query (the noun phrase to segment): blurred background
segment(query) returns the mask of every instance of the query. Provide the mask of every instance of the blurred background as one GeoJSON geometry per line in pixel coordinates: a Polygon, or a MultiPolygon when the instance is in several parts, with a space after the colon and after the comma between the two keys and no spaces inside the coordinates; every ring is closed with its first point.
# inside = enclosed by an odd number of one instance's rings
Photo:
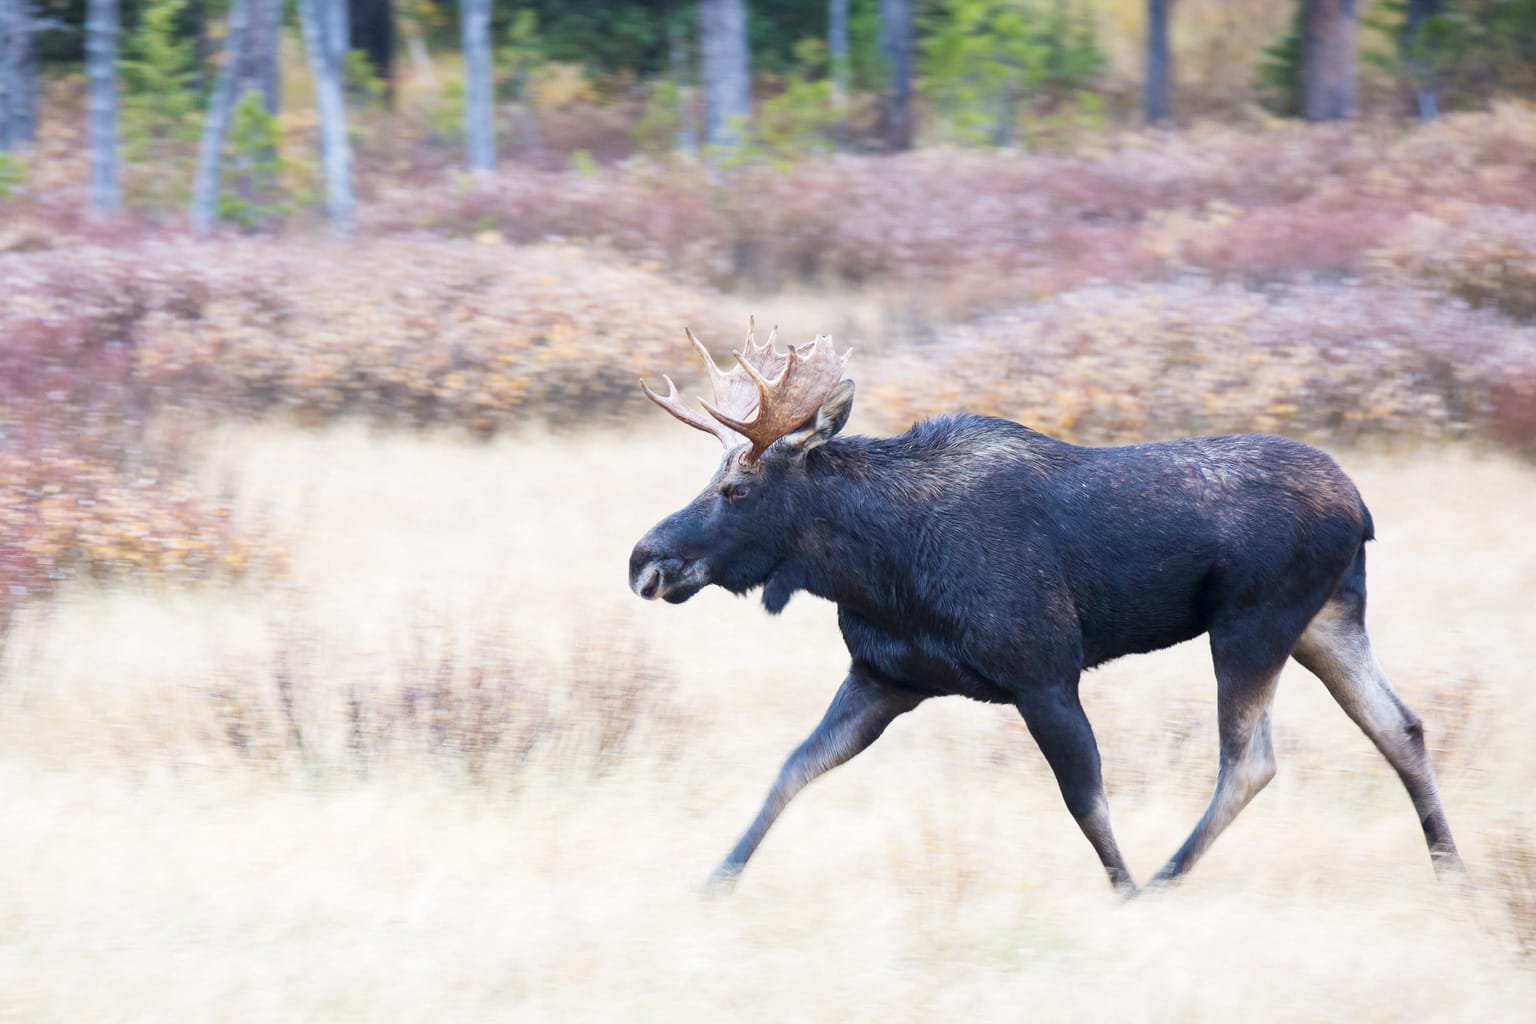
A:
{"type": "MultiPolygon", "coordinates": [[[[297,0],[0,0],[0,1020],[890,1020],[1072,1018],[1124,1021],[1531,1019],[1536,1012],[1536,539],[1536,3],[1531,0],[859,0],[541,3],[297,0]],[[933,701],[797,800],[727,900],[698,889],[749,819],[782,759],[816,722],[846,668],[832,607],[803,595],[779,618],[715,591],[677,608],[643,605],[625,586],[630,545],[706,483],[719,453],[641,399],[638,376],[703,390],[686,323],[724,358],[752,314],[793,343],[826,331],[854,349],[855,431],[889,433],[946,410],[996,413],[1086,445],[1259,429],[1325,445],[1355,478],[1375,516],[1369,624],[1393,684],[1424,718],[1450,818],[1476,886],[1437,886],[1409,802],[1389,768],[1308,674],[1287,669],[1276,708],[1279,776],[1175,892],[1124,904],[1112,895],[1024,727],[1008,709],[933,701]]],[[[1098,670],[1084,679],[1122,848],[1143,880],[1171,854],[1206,805],[1216,763],[1214,686],[1203,640],[1098,670]]]]}

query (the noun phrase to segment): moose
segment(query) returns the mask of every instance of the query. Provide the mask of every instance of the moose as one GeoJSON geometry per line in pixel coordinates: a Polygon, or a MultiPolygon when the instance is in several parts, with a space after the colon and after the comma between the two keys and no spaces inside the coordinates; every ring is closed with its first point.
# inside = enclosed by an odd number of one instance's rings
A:
{"type": "Polygon", "coordinates": [[[952,694],[1016,707],[1052,770],[1066,804],[1117,890],[1137,891],[1112,831],[1095,736],[1078,697],[1084,669],[1208,634],[1217,684],[1219,767],[1213,796],[1190,836],[1153,879],[1154,886],[1182,877],[1276,772],[1270,714],[1280,670],[1291,657],[1314,674],[1397,772],[1412,801],[1437,872],[1455,871],[1461,863],[1437,790],[1419,717],[1393,692],[1365,631],[1365,543],[1373,538],[1373,521],[1354,484],[1328,455],[1309,445],[1274,435],[1238,434],[1109,447],[1078,447],[1005,419],[951,414],[928,420],[893,438],[842,436],[855,391],[829,336],[780,352],[772,335],[760,345],[750,329],[734,368],[723,373],[691,329],[686,335],[705,362],[715,395],[702,414],[682,400],[669,376],[666,396],[640,381],[645,394],[682,423],[717,436],[726,452],[712,480],[690,504],[657,523],[634,547],[629,566],[630,588],[643,599],[682,603],[711,583],[739,595],[760,587],[764,608],[777,614],[799,590],[833,601],[852,665],[821,721],[785,762],[753,823],[711,876],[718,883],[733,883],[783,809],[808,783],[866,749],[899,716],[932,697],[952,694]]]}

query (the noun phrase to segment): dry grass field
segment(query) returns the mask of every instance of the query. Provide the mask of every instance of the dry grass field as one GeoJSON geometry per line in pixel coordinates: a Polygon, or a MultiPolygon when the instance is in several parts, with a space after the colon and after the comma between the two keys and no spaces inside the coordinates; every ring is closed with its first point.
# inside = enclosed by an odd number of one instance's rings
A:
{"type": "MultiPolygon", "coordinates": [[[[1007,709],[937,700],[898,723],[874,749],[802,794],[728,898],[705,897],[699,885],[745,824],[781,759],[819,717],[844,668],[831,607],[801,595],[780,619],[713,590],[682,607],[643,605],[625,587],[628,548],[649,524],[693,495],[714,464],[711,443],[663,421],[641,431],[503,436],[488,442],[338,424],[319,431],[230,425],[209,438],[198,479],[286,546],[291,573],[277,586],[240,582],[186,591],[72,585],[14,625],[0,688],[0,1019],[30,1021],[460,1021],[1529,1020],[1536,1011],[1536,696],[1533,692],[1536,470],[1470,446],[1403,454],[1341,454],[1375,513],[1370,626],[1396,687],[1425,717],[1453,827],[1475,878],[1475,892],[1435,883],[1408,800],[1384,763],[1305,671],[1287,670],[1275,714],[1280,774],[1180,888],[1124,903],[1112,895],[1023,727],[1007,709]]],[[[1213,681],[1202,643],[1107,666],[1085,680],[1122,847],[1142,879],[1173,851],[1202,809],[1215,772],[1213,681]]]]}

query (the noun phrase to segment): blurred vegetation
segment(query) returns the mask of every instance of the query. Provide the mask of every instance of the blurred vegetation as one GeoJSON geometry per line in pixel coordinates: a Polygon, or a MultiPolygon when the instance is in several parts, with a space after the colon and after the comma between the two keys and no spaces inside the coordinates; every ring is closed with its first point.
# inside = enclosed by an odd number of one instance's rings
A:
{"type": "Polygon", "coordinates": [[[925,32],[922,88],[936,122],[934,134],[945,141],[1007,145],[1030,135],[1031,127],[1060,107],[1075,104],[1091,109],[1097,107],[1092,89],[1107,62],[1097,44],[1092,17],[1063,4],[1005,2],[1001,0],[946,0],[930,13],[925,32]]]}
{"type": "Polygon", "coordinates": [[[295,211],[297,197],[292,182],[292,163],[282,154],[280,125],[277,118],[268,112],[259,92],[247,91],[236,104],[224,148],[225,175],[218,203],[218,216],[223,220],[251,230],[273,225],[295,211]]]}
{"type": "Polygon", "coordinates": [[[707,337],[734,338],[745,300],[721,301],[716,289],[765,297],[783,289],[828,292],[874,310],[888,337],[857,340],[874,399],[860,404],[887,427],[959,406],[1001,413],[1081,441],[1115,441],[1209,430],[1266,429],[1349,443],[1476,438],[1536,451],[1536,112],[1517,97],[1535,90],[1530,49],[1536,0],[1450,2],[1406,36],[1403,4],[1372,4],[1364,27],[1376,116],[1351,125],[1307,127],[1250,108],[1263,89],[1295,80],[1296,45],[1232,56],[1216,44],[1237,17],[1284,32],[1274,10],[1253,3],[1180,5],[1174,49],[1243,65],[1232,80],[1192,60],[1182,103],[1237,115],[1154,132],[1125,125],[1140,4],[1029,0],[930,0],[917,6],[921,143],[915,153],[875,157],[878,4],[850,4],[851,96],[833,95],[823,1],[751,6],[757,108],[744,146],[727,158],[683,152],[698,114],[692,4],[498,4],[493,32],[505,169],[470,182],[457,173],[463,97],[453,8],[421,1],[400,7],[400,24],[420,44],[386,87],[359,53],[349,63],[360,204],[359,245],[337,251],[316,240],[316,121],[302,75],[284,83],[285,109],[271,116],[251,94],[235,110],[219,207],[228,234],[198,247],[179,239],[219,5],[140,0],[124,4],[123,131],[130,214],[108,222],[85,215],[82,99],[76,50],[81,3],[48,2],[38,48],[48,84],[36,147],[0,157],[0,483],[5,493],[0,531],[0,633],[9,608],[75,576],[170,582],[283,570],[281,545],[230,519],[228,502],[189,483],[206,429],[221,418],[280,415],[308,425],[346,416],[485,436],[537,421],[611,423],[643,408],[634,378],[680,367],[675,328],[689,321],[707,337]],[[1446,116],[1430,124],[1401,120],[1428,67],[1446,116]]]}
{"type": "Polygon", "coordinates": [[[145,0],[136,28],[125,36],[121,61],[121,131],[125,164],[133,173],[127,185],[127,200],[159,213],[184,204],[191,196],[192,151],[199,134],[200,84],[193,39],[178,24],[189,5],[188,0],[145,0]]]}

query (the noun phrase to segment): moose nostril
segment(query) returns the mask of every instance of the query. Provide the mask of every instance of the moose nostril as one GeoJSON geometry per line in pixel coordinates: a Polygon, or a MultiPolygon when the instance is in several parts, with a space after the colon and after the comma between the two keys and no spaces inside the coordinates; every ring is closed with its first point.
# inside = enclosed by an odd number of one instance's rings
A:
{"type": "Polygon", "coordinates": [[[634,585],[635,592],[644,599],[649,600],[655,599],[661,587],[662,577],[661,573],[656,566],[652,565],[646,567],[636,579],[634,585]]]}

